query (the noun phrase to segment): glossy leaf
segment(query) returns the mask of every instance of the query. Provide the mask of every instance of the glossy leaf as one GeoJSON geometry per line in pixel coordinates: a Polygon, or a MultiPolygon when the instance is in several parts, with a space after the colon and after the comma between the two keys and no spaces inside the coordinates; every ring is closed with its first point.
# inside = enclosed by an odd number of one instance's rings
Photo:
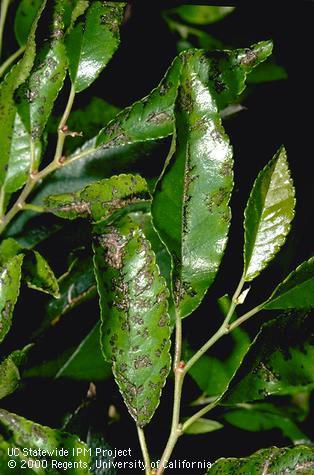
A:
{"type": "Polygon", "coordinates": [[[21,117],[18,111],[16,111],[14,121],[10,150],[10,156],[4,181],[4,189],[7,194],[13,193],[22,187],[25,183],[27,179],[30,165],[30,134],[23,122],[21,117]]]}
{"type": "Polygon", "coordinates": [[[45,258],[37,251],[33,251],[25,256],[23,266],[23,273],[25,277],[25,281],[30,288],[49,294],[58,299],[60,295],[58,282],[51,268],[45,258]]]}
{"type": "Polygon", "coordinates": [[[279,317],[263,326],[250,348],[224,396],[221,402],[227,405],[262,399],[270,395],[279,395],[294,394],[314,388],[314,349],[312,345],[313,331],[313,320],[304,314],[298,315],[293,313],[279,317]]]}
{"type": "Polygon", "coordinates": [[[7,261],[18,254],[22,248],[21,246],[15,239],[11,238],[6,238],[8,239],[3,240],[0,245],[0,265],[4,265],[7,261]]]}
{"type": "Polygon", "coordinates": [[[20,373],[19,369],[20,365],[24,362],[26,355],[31,345],[29,345],[21,350],[17,350],[12,353],[0,363],[0,399],[1,399],[14,392],[18,388],[20,380],[20,373]]]}
{"type": "Polygon", "coordinates": [[[16,11],[16,14],[14,24],[15,37],[20,46],[24,46],[27,42],[28,37],[31,30],[32,25],[38,11],[42,3],[42,0],[21,0],[16,11]]]}
{"type": "Polygon", "coordinates": [[[118,47],[119,43],[119,28],[122,20],[125,3],[121,3],[93,1],[87,11],[85,23],[81,22],[77,24],[69,34],[66,42],[69,61],[69,69],[72,82],[77,93],[82,91],[88,87],[98,76],[107,64],[118,47]]]}
{"type": "Polygon", "coordinates": [[[46,0],[43,0],[38,10],[30,32],[23,57],[15,66],[13,66],[1,84],[0,89],[0,121],[1,125],[0,130],[0,183],[2,186],[5,177],[10,157],[11,141],[15,118],[17,110],[14,98],[15,92],[22,83],[26,80],[32,69],[36,53],[35,36],[36,27],[42,11],[46,4],[46,0]]]}
{"type": "Polygon", "coordinates": [[[282,473],[310,475],[314,469],[314,450],[312,446],[300,445],[292,448],[281,448],[273,447],[262,449],[245,458],[223,458],[216,461],[206,474],[210,475],[220,475],[249,474],[284,474],[282,473]]]}
{"type": "Polygon", "coordinates": [[[155,226],[173,258],[173,290],[175,303],[182,317],[189,315],[200,303],[206,291],[213,281],[224,251],[230,219],[230,211],[228,205],[233,184],[232,175],[232,153],[229,141],[223,130],[215,101],[206,86],[209,71],[195,52],[191,58],[187,57],[182,70],[181,81],[175,112],[176,123],[175,142],[176,146],[174,154],[170,157],[154,195],[152,211],[155,226]]]}
{"type": "MultiPolygon", "coordinates": [[[[8,451],[15,448],[20,449],[18,457],[21,457],[15,461],[19,464],[24,458],[22,450],[32,448],[34,451],[39,449],[48,451],[52,454],[51,459],[60,462],[64,463],[64,456],[60,455],[57,451],[63,448],[71,454],[71,461],[76,463],[66,468],[69,475],[90,475],[89,466],[90,458],[87,445],[80,441],[78,437],[61,431],[37,424],[18,415],[9,412],[0,408],[0,466],[1,474],[8,475],[12,473],[12,469],[8,468],[8,461],[13,457],[9,457],[8,451]]],[[[39,456],[28,456],[28,460],[46,460],[48,456],[39,456]]],[[[45,473],[44,469],[39,472],[37,468],[28,470],[28,473],[45,473]]],[[[58,470],[53,473],[59,473],[59,468],[58,470]]]]}
{"type": "Polygon", "coordinates": [[[138,226],[127,217],[114,225],[106,228],[95,236],[94,244],[96,277],[100,301],[102,325],[102,349],[106,360],[112,362],[114,376],[130,413],[140,426],[146,425],[152,417],[159,403],[160,395],[170,368],[170,333],[167,298],[168,292],[165,281],[161,276],[151,246],[138,226]]]}
{"type": "Polygon", "coordinates": [[[287,277],[274,291],[268,300],[263,306],[263,308],[271,310],[276,309],[310,309],[314,307],[314,256],[312,258],[304,262],[299,266],[290,274],[287,277]]]}
{"type": "Polygon", "coordinates": [[[187,428],[184,432],[186,434],[195,435],[199,434],[203,434],[215,431],[223,428],[223,425],[217,421],[204,418],[200,418],[187,428]]]}
{"type": "Polygon", "coordinates": [[[0,344],[10,329],[12,321],[12,315],[19,293],[21,274],[21,268],[23,256],[20,255],[13,257],[4,264],[0,269],[0,344]]]}
{"type": "Polygon", "coordinates": [[[209,88],[217,104],[219,111],[234,101],[237,96],[244,90],[246,77],[257,65],[265,60],[271,53],[273,44],[269,41],[257,43],[250,48],[231,51],[219,51],[206,52],[202,50],[191,50],[181,53],[173,62],[158,87],[151,92],[148,96],[130,106],[125,109],[99,133],[96,142],[96,148],[108,148],[133,143],[159,139],[173,134],[174,112],[174,106],[179,85],[182,63],[193,56],[203,65],[203,81],[205,86],[209,88]]]}
{"type": "Polygon", "coordinates": [[[222,19],[233,11],[235,7],[214,6],[192,5],[183,5],[178,7],[174,10],[182,19],[190,23],[201,25],[205,25],[214,23],[222,19]]]}
{"type": "Polygon", "coordinates": [[[8,162],[7,173],[4,183],[4,192],[9,193],[16,191],[24,185],[30,172],[37,169],[41,158],[41,138],[56,99],[63,84],[67,66],[65,47],[63,43],[63,30],[64,26],[63,19],[64,12],[62,0],[54,0],[50,29],[50,39],[44,43],[37,53],[35,63],[26,82],[18,91],[18,103],[15,114],[13,133],[10,148],[10,154],[8,162]]]}
{"type": "Polygon", "coordinates": [[[258,176],[255,182],[246,207],[245,214],[244,277],[245,281],[250,281],[257,277],[273,258],[284,243],[287,235],[290,230],[290,224],[294,216],[295,196],[293,184],[288,166],[286,152],[282,146],[275,156],[261,172],[258,176]]]}
{"type": "Polygon", "coordinates": [[[62,195],[51,196],[46,199],[46,210],[52,212],[60,217],[70,219],[75,219],[79,217],[90,218],[95,222],[109,219],[115,212],[128,205],[132,205],[140,203],[149,198],[148,190],[146,181],[139,176],[128,174],[130,175],[123,175],[114,176],[89,185],[79,192],[62,194],[62,195]]]}
{"type": "Polygon", "coordinates": [[[308,443],[310,442],[307,436],[303,433],[285,410],[268,403],[259,403],[255,404],[244,404],[240,405],[234,409],[229,411],[224,415],[224,419],[231,424],[243,430],[256,432],[274,429],[280,429],[283,435],[295,443],[308,443]]]}

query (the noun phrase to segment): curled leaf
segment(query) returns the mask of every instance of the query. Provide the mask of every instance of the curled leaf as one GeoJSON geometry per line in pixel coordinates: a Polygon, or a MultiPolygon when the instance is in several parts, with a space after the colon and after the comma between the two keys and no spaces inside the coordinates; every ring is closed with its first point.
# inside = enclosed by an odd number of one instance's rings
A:
{"type": "Polygon", "coordinates": [[[31,288],[46,293],[50,294],[56,298],[60,297],[59,287],[58,282],[51,268],[46,260],[40,253],[36,251],[32,251],[25,256],[23,266],[23,271],[27,285],[31,288]]]}
{"type": "Polygon", "coordinates": [[[149,199],[149,195],[146,181],[142,177],[130,174],[126,175],[123,174],[105,179],[87,186],[80,191],[76,192],[49,196],[45,201],[47,211],[50,211],[60,217],[70,219],[75,219],[79,217],[88,218],[95,222],[107,220],[117,211],[128,205],[133,205],[141,203],[147,199],[149,199]]]}
{"type": "Polygon", "coordinates": [[[232,165],[232,153],[229,141],[222,127],[217,107],[211,90],[207,90],[207,80],[210,70],[207,64],[202,61],[202,53],[195,53],[186,56],[181,75],[181,82],[175,107],[175,152],[168,159],[163,173],[155,191],[152,207],[153,220],[157,230],[173,258],[173,290],[175,303],[182,317],[189,315],[199,304],[208,288],[213,281],[219,266],[224,251],[230,219],[230,211],[228,204],[233,184],[232,165]]]}

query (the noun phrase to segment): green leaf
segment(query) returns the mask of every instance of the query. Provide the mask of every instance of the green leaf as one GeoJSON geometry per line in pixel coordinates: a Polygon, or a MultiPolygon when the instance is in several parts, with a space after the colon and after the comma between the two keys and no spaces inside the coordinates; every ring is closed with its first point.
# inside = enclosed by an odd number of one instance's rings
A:
{"type": "Polygon", "coordinates": [[[271,61],[267,61],[256,68],[250,75],[248,79],[248,84],[258,84],[273,81],[286,80],[288,77],[287,71],[282,67],[271,61]]]}
{"type": "Polygon", "coordinates": [[[212,432],[223,428],[223,425],[217,421],[204,418],[200,418],[187,428],[184,432],[186,434],[194,435],[198,434],[202,434],[212,432]]]}
{"type": "Polygon", "coordinates": [[[97,292],[92,259],[90,256],[80,256],[75,260],[68,273],[61,277],[58,282],[60,291],[60,297],[57,299],[51,299],[47,306],[47,319],[45,323],[49,322],[54,325],[61,317],[63,315],[82,303],[96,296],[97,292]]]}
{"type": "Polygon", "coordinates": [[[86,13],[85,23],[81,22],[74,27],[68,36],[66,42],[69,61],[69,69],[72,82],[77,93],[82,91],[88,87],[98,76],[107,64],[119,46],[119,28],[122,21],[125,3],[104,2],[94,1],[91,4],[86,13]]]}
{"type": "Polygon", "coordinates": [[[312,345],[313,331],[313,320],[304,314],[298,315],[294,313],[278,317],[262,326],[262,328],[252,344],[241,365],[230,384],[228,389],[222,399],[222,403],[227,405],[263,399],[270,395],[284,395],[293,394],[314,388],[314,375],[313,371],[314,361],[314,349],[312,345]]]}
{"type": "Polygon", "coordinates": [[[100,300],[102,327],[102,349],[106,360],[112,362],[114,376],[131,415],[141,427],[150,421],[159,403],[160,395],[170,368],[170,333],[167,298],[168,292],[165,281],[160,274],[151,246],[138,226],[127,217],[112,226],[106,227],[101,234],[99,229],[94,241],[96,278],[100,300]]]}
{"type": "Polygon", "coordinates": [[[97,323],[93,328],[86,336],[72,354],[58,371],[55,378],[69,378],[73,379],[99,381],[107,379],[112,374],[110,365],[105,362],[100,347],[100,323],[97,323]]]}
{"type": "Polygon", "coordinates": [[[8,451],[16,448],[19,454],[16,460],[18,467],[21,460],[25,460],[25,455],[23,455],[23,449],[41,451],[46,450],[53,454],[50,457],[46,455],[40,455],[33,457],[29,454],[27,460],[48,460],[49,472],[44,469],[31,469],[27,470],[28,474],[36,473],[42,475],[45,473],[60,473],[60,468],[56,467],[56,462],[63,464],[65,460],[64,455],[58,454],[61,448],[68,451],[71,456],[72,466],[67,466],[67,473],[70,475],[90,475],[89,467],[90,459],[87,445],[80,441],[78,437],[61,431],[40,425],[0,408],[0,466],[1,474],[8,475],[12,473],[12,469],[8,467],[9,456],[8,451]],[[51,472],[51,465],[53,460],[56,460],[54,468],[51,472]]]}
{"type": "Polygon", "coordinates": [[[189,315],[200,303],[206,291],[213,281],[217,271],[225,248],[230,219],[230,211],[228,204],[233,184],[232,175],[232,153],[229,141],[222,127],[216,104],[206,85],[209,70],[202,62],[200,57],[194,53],[191,57],[187,56],[181,74],[181,84],[178,95],[175,113],[176,121],[175,143],[176,147],[175,152],[168,159],[163,173],[155,192],[152,207],[154,225],[172,256],[174,264],[173,273],[173,283],[174,301],[182,317],[189,315]]]}
{"type": "Polygon", "coordinates": [[[224,415],[224,419],[231,424],[241,429],[248,431],[257,432],[274,429],[281,429],[283,436],[290,438],[293,443],[308,443],[310,442],[307,436],[300,430],[296,424],[286,413],[286,411],[268,403],[258,403],[256,404],[245,404],[239,405],[239,407],[229,411],[224,415]]]}
{"type": "Polygon", "coordinates": [[[257,277],[273,258],[285,242],[286,237],[290,230],[290,224],[294,216],[295,194],[293,184],[288,166],[286,152],[282,146],[274,157],[260,173],[255,182],[248,201],[245,213],[244,277],[245,281],[250,281],[257,277]]]}
{"type": "Polygon", "coordinates": [[[18,103],[15,114],[13,132],[11,141],[7,172],[4,182],[4,192],[13,193],[23,186],[27,180],[29,173],[37,169],[40,162],[42,149],[41,138],[56,99],[63,84],[67,68],[66,51],[63,42],[63,30],[64,26],[63,19],[64,12],[62,0],[54,0],[50,29],[50,40],[43,43],[36,56],[35,63],[27,80],[18,91],[18,103]]]}
{"type": "Polygon", "coordinates": [[[270,297],[263,306],[264,309],[272,310],[275,309],[309,309],[314,307],[314,256],[307,261],[304,262],[291,273],[287,277],[274,291],[270,297]]]}
{"type": "Polygon", "coordinates": [[[0,269],[0,344],[10,329],[12,321],[12,315],[19,293],[21,274],[21,268],[23,257],[21,254],[8,260],[0,269]]]}
{"type": "Polygon", "coordinates": [[[121,111],[99,134],[96,141],[96,148],[109,148],[132,143],[163,138],[173,133],[174,113],[174,106],[179,85],[182,63],[195,56],[196,60],[203,64],[203,82],[211,91],[219,110],[234,102],[237,96],[244,90],[246,77],[254,68],[271,54],[273,44],[269,41],[257,43],[250,48],[231,51],[217,51],[207,52],[203,50],[191,50],[183,52],[174,60],[158,87],[151,92],[148,96],[121,111]]]}
{"type": "Polygon", "coordinates": [[[15,18],[14,22],[14,26],[15,36],[17,41],[20,46],[24,46],[27,42],[27,40],[38,11],[42,3],[42,0],[21,0],[17,9],[15,18]]]}
{"type": "Polygon", "coordinates": [[[23,266],[23,273],[25,277],[25,281],[30,288],[46,293],[50,294],[56,298],[60,298],[59,287],[58,282],[51,268],[46,260],[38,251],[33,251],[25,255],[23,266]]]}
{"type": "Polygon", "coordinates": [[[293,475],[301,474],[308,475],[313,474],[314,464],[314,450],[312,446],[300,445],[293,448],[282,448],[272,447],[260,450],[248,457],[244,458],[223,458],[216,461],[208,471],[207,475],[218,475],[251,474],[270,474],[277,475],[285,473],[293,475]]]}
{"type": "Polygon", "coordinates": [[[0,266],[4,265],[7,261],[18,254],[22,248],[21,246],[15,239],[11,238],[6,238],[8,239],[3,240],[0,245],[0,266]]]}
{"type": "Polygon", "coordinates": [[[2,185],[5,178],[10,157],[11,141],[17,108],[14,99],[15,92],[18,88],[27,78],[31,71],[34,61],[36,53],[35,37],[35,33],[38,21],[47,1],[43,0],[38,10],[30,32],[23,57],[16,65],[12,67],[1,84],[0,89],[0,121],[1,125],[0,130],[0,185],[2,185]]]}
{"type": "Polygon", "coordinates": [[[14,392],[18,388],[20,380],[20,374],[19,367],[24,361],[26,357],[27,353],[31,346],[30,344],[21,350],[17,350],[12,353],[0,363],[0,399],[1,399],[14,392]]]}
{"type": "Polygon", "coordinates": [[[213,6],[189,5],[182,5],[172,10],[177,14],[184,20],[190,23],[201,25],[205,25],[214,23],[221,20],[228,15],[234,11],[235,7],[213,6]]]}
{"type": "MultiPolygon", "coordinates": [[[[161,275],[165,278],[168,288],[171,288],[171,258],[167,250],[153,226],[152,221],[151,213],[138,212],[129,213],[130,218],[138,224],[144,233],[151,245],[156,257],[156,261],[160,271],[161,275]]],[[[170,316],[170,321],[171,325],[175,325],[175,314],[174,303],[172,297],[169,292],[168,303],[168,312],[170,316]]]]}
{"type": "Polygon", "coordinates": [[[139,176],[128,174],[121,174],[123,175],[114,176],[89,185],[82,190],[75,193],[67,193],[59,195],[51,196],[45,199],[46,210],[52,212],[60,217],[70,219],[75,219],[79,217],[90,218],[95,222],[107,220],[117,211],[128,205],[132,205],[139,204],[148,199],[149,197],[146,181],[139,176]]]}
{"type": "MultiPolygon", "coordinates": [[[[231,333],[224,338],[224,358],[205,354],[193,365],[189,372],[189,374],[201,390],[209,397],[217,397],[223,394],[241,363],[250,346],[250,339],[248,334],[241,328],[237,328],[231,333]]],[[[225,318],[229,310],[231,301],[227,294],[218,299],[218,305],[225,318]]],[[[183,359],[188,360],[193,356],[194,352],[187,347],[184,347],[185,354],[183,359]]],[[[235,319],[236,315],[235,313],[232,318],[235,319]]]]}
{"type": "Polygon", "coordinates": [[[72,347],[68,349],[54,358],[35,364],[34,363],[23,372],[23,378],[59,378],[83,381],[103,381],[109,378],[112,374],[111,365],[105,362],[100,347],[100,323],[98,322],[86,335],[76,347],[72,347]]]}

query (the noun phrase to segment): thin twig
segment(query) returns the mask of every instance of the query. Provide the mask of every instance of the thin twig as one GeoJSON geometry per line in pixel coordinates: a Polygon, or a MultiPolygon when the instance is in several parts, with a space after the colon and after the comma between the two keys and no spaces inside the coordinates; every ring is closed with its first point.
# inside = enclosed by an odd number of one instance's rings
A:
{"type": "Polygon", "coordinates": [[[0,58],[2,53],[3,37],[5,24],[8,10],[9,5],[11,1],[12,0],[3,0],[1,1],[0,14],[0,58]]]}
{"type": "Polygon", "coordinates": [[[151,475],[151,463],[149,454],[146,442],[145,435],[143,429],[139,426],[137,424],[137,431],[140,445],[145,465],[145,474],[147,475],[151,475]]]}
{"type": "Polygon", "coordinates": [[[75,93],[73,86],[72,86],[64,113],[59,124],[58,131],[58,137],[54,159],[46,168],[39,172],[33,169],[34,165],[34,159],[33,161],[34,152],[32,149],[31,153],[32,157],[31,162],[29,178],[24,188],[14,204],[4,217],[0,219],[0,235],[18,212],[25,208],[26,200],[35,187],[35,185],[48,175],[57,169],[63,166],[62,156],[64,143],[66,136],[65,130],[64,129],[70,113],[73,104],[75,93]]]}
{"type": "Polygon", "coordinates": [[[22,54],[25,50],[25,46],[22,46],[14,53],[6,59],[0,67],[0,78],[2,77],[4,73],[15,61],[18,57],[22,55],[22,54]]]}

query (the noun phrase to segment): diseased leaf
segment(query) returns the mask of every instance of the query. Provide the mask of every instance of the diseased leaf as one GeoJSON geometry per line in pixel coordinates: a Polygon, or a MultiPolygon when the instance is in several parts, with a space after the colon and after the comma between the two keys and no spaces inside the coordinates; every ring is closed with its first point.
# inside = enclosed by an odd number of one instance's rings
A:
{"type": "Polygon", "coordinates": [[[20,376],[19,367],[24,361],[27,353],[31,345],[29,345],[21,350],[17,350],[12,353],[7,357],[0,363],[0,399],[5,397],[12,393],[18,388],[20,380],[20,376]]]}
{"type": "Polygon", "coordinates": [[[241,429],[248,431],[256,432],[274,429],[281,429],[283,436],[290,438],[293,443],[309,443],[310,441],[307,436],[303,433],[285,410],[268,403],[259,403],[255,404],[242,404],[224,414],[224,419],[231,424],[241,429]]]}
{"type": "Polygon", "coordinates": [[[205,25],[214,23],[222,19],[233,11],[236,7],[213,6],[193,5],[182,5],[172,10],[176,13],[184,20],[190,23],[201,25],[205,25]]]}
{"type": "Polygon", "coordinates": [[[267,473],[277,475],[285,473],[293,475],[297,475],[301,474],[308,475],[312,474],[314,469],[314,450],[312,446],[301,445],[291,448],[286,447],[282,448],[272,447],[260,450],[248,457],[244,458],[223,458],[216,461],[208,471],[207,475],[218,475],[251,474],[265,474],[267,473]]]}
{"type": "Polygon", "coordinates": [[[303,314],[292,313],[277,318],[263,325],[240,366],[222,400],[222,404],[231,405],[238,403],[263,399],[270,395],[282,395],[293,394],[314,388],[314,349],[312,344],[313,334],[313,319],[303,314]]]}
{"type": "Polygon", "coordinates": [[[294,216],[295,196],[293,184],[288,166],[286,152],[282,146],[274,157],[260,173],[255,182],[246,207],[245,216],[244,277],[245,281],[250,281],[257,277],[273,258],[284,243],[287,235],[290,230],[290,224],[294,216]]]}
{"type": "Polygon", "coordinates": [[[160,274],[153,251],[143,233],[135,223],[126,217],[111,227],[107,226],[101,234],[99,229],[94,241],[95,258],[94,258],[96,277],[100,301],[102,325],[101,329],[103,354],[106,360],[112,362],[114,376],[131,415],[141,427],[150,421],[159,403],[160,395],[170,368],[170,333],[167,298],[168,292],[165,281],[160,274]]]}
{"type": "Polygon", "coordinates": [[[184,433],[192,435],[203,434],[215,431],[223,428],[223,425],[217,421],[204,418],[200,418],[196,421],[185,430],[184,433]]]}
{"type": "Polygon", "coordinates": [[[67,47],[69,62],[69,69],[72,83],[77,93],[82,91],[88,87],[98,76],[107,64],[118,47],[119,43],[119,28],[122,20],[125,3],[121,3],[93,1],[88,9],[86,14],[85,23],[79,22],[68,35],[66,43],[67,47]]]}
{"type": "Polygon", "coordinates": [[[40,253],[36,251],[32,251],[25,256],[23,266],[23,271],[27,285],[31,288],[42,292],[47,293],[58,299],[60,295],[58,282],[51,268],[46,260],[40,253]]]}
{"type": "Polygon", "coordinates": [[[174,154],[170,156],[154,195],[152,210],[154,224],[173,258],[173,290],[175,303],[182,317],[189,315],[200,303],[206,291],[213,281],[221,260],[225,247],[230,218],[230,211],[228,205],[233,184],[232,175],[232,153],[229,141],[223,130],[217,108],[210,91],[206,86],[209,69],[195,52],[192,57],[187,56],[181,72],[181,85],[179,89],[175,113],[176,122],[175,142],[176,146],[174,154]]]}
{"type": "Polygon", "coordinates": [[[274,291],[270,297],[263,306],[263,308],[271,310],[276,309],[310,309],[314,307],[314,256],[307,261],[304,262],[291,273],[287,277],[274,291]]]}
{"type": "Polygon", "coordinates": [[[30,32],[23,57],[16,65],[12,67],[0,86],[0,121],[1,125],[0,130],[0,185],[2,185],[5,177],[10,157],[11,147],[11,141],[15,118],[16,112],[17,111],[14,99],[14,93],[18,88],[27,78],[32,68],[34,61],[36,52],[35,37],[35,33],[38,21],[47,0],[43,0],[38,10],[30,32]]]}
{"type": "Polygon", "coordinates": [[[0,344],[10,329],[12,321],[12,315],[19,293],[21,274],[21,268],[23,257],[21,254],[8,260],[0,269],[0,344]]]}
{"type": "MultiPolygon", "coordinates": [[[[87,445],[80,441],[78,437],[61,431],[37,424],[22,417],[0,408],[0,466],[1,474],[8,475],[12,473],[12,469],[8,467],[9,456],[8,451],[17,448],[16,452],[20,460],[24,460],[23,449],[26,448],[35,450],[42,449],[53,453],[52,459],[55,460],[55,469],[52,473],[60,473],[56,463],[64,463],[64,456],[59,454],[60,449],[63,448],[71,454],[73,465],[66,468],[69,475],[90,475],[89,467],[90,459],[87,445]]],[[[36,473],[42,475],[47,472],[43,469],[39,469],[35,468],[35,470],[30,469],[27,473],[36,473]]],[[[46,460],[47,456],[36,455],[36,460],[46,460]]],[[[28,456],[28,460],[34,460],[33,456],[28,456]]]]}
{"type": "Polygon", "coordinates": [[[231,51],[217,51],[207,52],[203,50],[191,50],[183,52],[174,60],[158,87],[151,92],[148,96],[121,111],[99,134],[96,141],[96,148],[109,148],[132,143],[159,139],[173,134],[174,112],[174,106],[179,84],[182,65],[189,58],[195,55],[195,60],[202,64],[202,81],[210,90],[219,110],[221,110],[234,101],[240,93],[244,90],[246,77],[257,65],[265,60],[271,53],[273,44],[269,41],[257,43],[250,48],[231,51]]]}
{"type": "Polygon", "coordinates": [[[51,22],[49,30],[50,37],[37,52],[35,62],[27,81],[20,88],[17,94],[18,98],[15,112],[13,132],[10,146],[7,172],[4,182],[4,193],[14,193],[26,183],[29,173],[38,169],[41,157],[41,138],[56,99],[63,84],[67,66],[65,47],[63,43],[64,11],[62,0],[54,0],[51,22]]]}
{"type": "Polygon", "coordinates": [[[16,11],[14,26],[15,36],[17,41],[20,46],[24,46],[27,42],[27,40],[38,11],[42,3],[42,0],[21,0],[16,11]]]}
{"type": "Polygon", "coordinates": [[[70,219],[75,219],[79,217],[90,218],[95,222],[107,220],[117,211],[128,205],[138,204],[150,198],[149,197],[146,181],[139,176],[128,174],[130,175],[123,175],[114,176],[89,185],[79,192],[73,193],[68,193],[49,197],[45,199],[46,206],[46,210],[52,212],[60,217],[70,219]]]}

